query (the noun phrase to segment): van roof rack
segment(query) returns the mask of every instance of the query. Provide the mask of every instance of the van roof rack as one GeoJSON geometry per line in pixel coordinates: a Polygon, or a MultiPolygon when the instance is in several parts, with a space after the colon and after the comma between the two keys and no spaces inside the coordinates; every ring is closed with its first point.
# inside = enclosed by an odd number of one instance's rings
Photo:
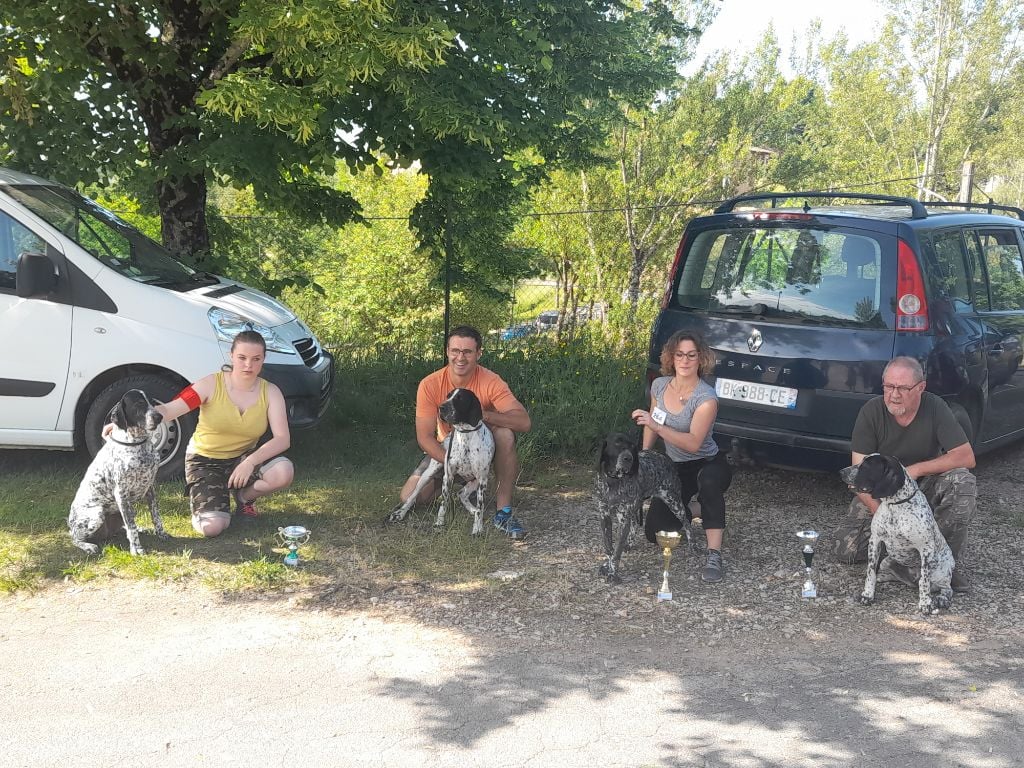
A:
{"type": "MultiPolygon", "coordinates": [[[[751,194],[735,197],[725,201],[713,212],[717,214],[732,212],[738,204],[752,201],[767,200],[771,202],[771,207],[776,207],[776,201],[805,198],[824,199],[842,199],[869,200],[910,207],[912,219],[920,219],[927,218],[928,214],[924,205],[916,199],[905,197],[867,193],[832,192],[828,191],[804,191],[800,192],[782,192],[751,194]]],[[[810,209],[805,201],[804,208],[810,209]]]]}
{"type": "Polygon", "coordinates": [[[1012,213],[1020,220],[1024,220],[1024,211],[1019,207],[997,204],[990,200],[985,203],[980,203],[951,201],[947,202],[943,201],[930,202],[926,203],[926,207],[934,207],[963,208],[967,210],[983,210],[989,213],[993,213],[996,211],[1002,211],[1012,213]]]}

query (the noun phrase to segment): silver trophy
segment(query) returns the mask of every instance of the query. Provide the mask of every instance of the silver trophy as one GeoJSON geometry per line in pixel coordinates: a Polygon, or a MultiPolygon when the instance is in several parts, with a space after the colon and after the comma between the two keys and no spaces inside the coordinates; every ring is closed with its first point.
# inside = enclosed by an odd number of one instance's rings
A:
{"type": "Polygon", "coordinates": [[[288,552],[283,559],[284,564],[288,566],[297,566],[300,561],[298,553],[298,547],[302,544],[308,542],[311,532],[303,526],[291,525],[292,526],[279,527],[277,535],[282,544],[288,548],[288,552]]]}
{"type": "Polygon", "coordinates": [[[660,588],[657,594],[657,601],[671,601],[673,596],[668,583],[670,562],[672,557],[672,552],[681,542],[682,538],[680,532],[676,531],[657,531],[656,538],[658,544],[663,547],[664,566],[663,573],[663,580],[660,588]]]}
{"type": "Polygon", "coordinates": [[[802,550],[802,554],[805,567],[805,579],[802,587],[801,594],[801,598],[817,598],[817,590],[816,585],[813,579],[812,568],[812,562],[814,554],[814,545],[817,541],[820,535],[817,531],[811,530],[801,530],[796,532],[797,537],[804,543],[802,550]]]}

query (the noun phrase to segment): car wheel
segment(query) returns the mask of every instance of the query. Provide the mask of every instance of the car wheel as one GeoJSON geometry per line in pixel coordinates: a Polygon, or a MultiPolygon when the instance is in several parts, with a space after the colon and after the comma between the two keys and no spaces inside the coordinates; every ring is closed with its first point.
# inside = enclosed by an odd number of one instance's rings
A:
{"type": "MultiPolygon", "coordinates": [[[[129,389],[141,389],[155,402],[164,403],[173,399],[181,389],[181,385],[167,377],[154,374],[140,374],[119,380],[102,390],[89,406],[83,426],[84,442],[90,456],[95,456],[104,443],[101,433],[111,409],[129,389]]],[[[196,427],[197,419],[195,412],[191,412],[172,421],[161,423],[157,431],[157,447],[160,457],[158,480],[163,481],[181,479],[184,474],[184,457],[187,444],[196,427]]]]}

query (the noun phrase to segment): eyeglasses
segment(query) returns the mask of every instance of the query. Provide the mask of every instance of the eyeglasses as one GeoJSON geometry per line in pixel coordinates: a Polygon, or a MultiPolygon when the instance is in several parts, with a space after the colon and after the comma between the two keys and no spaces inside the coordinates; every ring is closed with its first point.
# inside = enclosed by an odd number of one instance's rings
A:
{"type": "Polygon", "coordinates": [[[453,358],[460,357],[467,357],[471,356],[478,351],[475,349],[448,349],[448,356],[453,358]]]}
{"type": "Polygon", "coordinates": [[[697,351],[684,352],[680,351],[676,351],[673,356],[677,359],[681,359],[685,358],[690,360],[694,360],[699,356],[697,351]]]}
{"type": "Polygon", "coordinates": [[[918,382],[912,385],[898,385],[883,383],[882,388],[884,393],[890,395],[897,392],[902,396],[906,395],[923,383],[924,382],[918,382]]]}

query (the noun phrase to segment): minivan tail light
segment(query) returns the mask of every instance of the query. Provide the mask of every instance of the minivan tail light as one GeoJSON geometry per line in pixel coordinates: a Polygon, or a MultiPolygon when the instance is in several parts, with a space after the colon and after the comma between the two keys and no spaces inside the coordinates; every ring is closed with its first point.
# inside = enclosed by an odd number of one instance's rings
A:
{"type": "Polygon", "coordinates": [[[904,240],[898,239],[896,330],[917,332],[929,330],[929,320],[925,296],[924,285],[918,261],[911,247],[904,240]]]}
{"type": "Polygon", "coordinates": [[[663,297],[661,307],[662,311],[668,308],[669,303],[675,282],[678,268],[681,260],[682,255],[688,242],[688,238],[684,235],[676,252],[669,274],[667,285],[663,297]]]}

